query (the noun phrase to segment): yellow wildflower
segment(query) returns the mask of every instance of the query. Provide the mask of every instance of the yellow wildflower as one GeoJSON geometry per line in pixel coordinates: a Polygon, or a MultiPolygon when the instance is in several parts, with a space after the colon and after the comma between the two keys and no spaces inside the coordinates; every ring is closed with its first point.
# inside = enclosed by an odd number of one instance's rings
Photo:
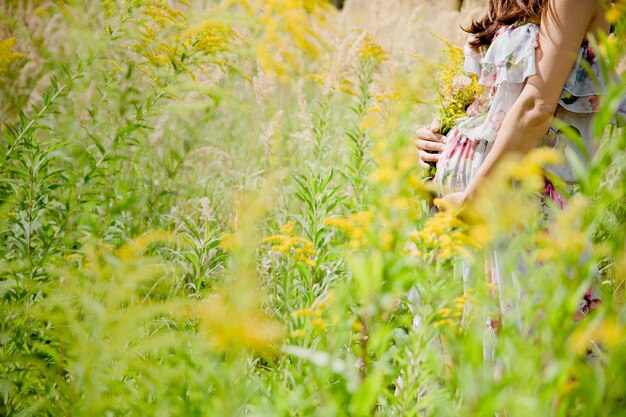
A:
{"type": "Polygon", "coordinates": [[[374,213],[370,211],[356,213],[351,216],[346,218],[334,217],[328,218],[323,221],[325,225],[338,228],[346,232],[346,233],[350,239],[349,247],[355,249],[360,247],[365,243],[365,239],[370,225],[374,219],[374,213]]]}
{"type": "Polygon", "coordinates": [[[439,327],[454,323],[453,322],[453,320],[449,318],[441,318],[443,319],[439,319],[433,322],[433,324],[435,327],[439,327]]]}
{"type": "Polygon", "coordinates": [[[326,322],[322,319],[315,319],[311,320],[311,323],[316,329],[321,330],[325,330],[327,327],[328,326],[326,322]]]}
{"type": "Polygon", "coordinates": [[[393,247],[394,239],[394,235],[388,232],[381,232],[379,238],[380,236],[381,245],[382,249],[386,251],[390,251],[393,247]]]}
{"type": "Polygon", "coordinates": [[[76,253],[72,253],[63,257],[64,261],[70,262],[75,261],[79,261],[83,259],[83,256],[80,254],[76,253]]]}
{"type": "Polygon", "coordinates": [[[199,304],[196,310],[196,315],[199,320],[200,327],[205,330],[215,349],[219,351],[224,351],[231,349],[233,345],[267,354],[272,352],[272,347],[284,334],[284,330],[281,325],[271,320],[255,306],[247,305],[243,307],[227,300],[224,296],[215,293],[205,301],[199,304]]]}
{"type": "Polygon", "coordinates": [[[585,352],[593,342],[600,343],[609,349],[617,345],[626,341],[626,331],[622,325],[611,319],[603,319],[605,320],[587,323],[578,328],[569,338],[569,345],[572,351],[581,354],[585,352]]]}
{"type": "Polygon", "coordinates": [[[313,314],[313,311],[314,310],[306,308],[308,309],[300,309],[293,312],[293,316],[296,318],[300,318],[309,316],[313,314]]]}
{"type": "Polygon", "coordinates": [[[563,154],[554,149],[547,147],[538,147],[540,148],[535,148],[526,155],[522,161],[522,165],[543,166],[550,164],[563,164],[563,154]]]}
{"type": "Polygon", "coordinates": [[[295,338],[301,338],[305,336],[306,336],[306,331],[303,329],[298,329],[291,331],[289,334],[290,337],[295,338]]]}
{"type": "Polygon", "coordinates": [[[12,51],[15,45],[16,39],[13,37],[4,40],[0,40],[0,75],[7,72],[13,62],[19,58],[25,56],[21,53],[12,51]]]}
{"type": "Polygon", "coordinates": [[[303,256],[296,256],[295,259],[307,265],[312,268],[315,268],[317,265],[316,261],[313,259],[303,256]]]}
{"type": "Polygon", "coordinates": [[[302,308],[295,311],[292,314],[295,319],[306,319],[316,330],[324,330],[329,326],[325,318],[326,313],[326,309],[330,304],[334,298],[334,293],[330,290],[327,295],[319,298],[308,308],[302,308]]]}
{"type": "Polygon", "coordinates": [[[360,95],[359,94],[348,87],[343,85],[340,85],[339,87],[341,91],[350,95],[356,96],[360,95]]]}
{"type": "Polygon", "coordinates": [[[459,332],[463,331],[461,323],[464,313],[465,305],[469,299],[468,295],[462,295],[454,299],[454,307],[442,307],[436,312],[433,318],[432,323],[435,327],[439,327],[454,324],[455,329],[459,332]]]}
{"type": "Polygon", "coordinates": [[[234,4],[243,6],[243,10],[248,14],[247,18],[251,21],[256,22],[259,29],[255,35],[255,39],[250,44],[256,52],[256,58],[263,70],[269,73],[274,73],[281,82],[289,83],[291,74],[300,70],[303,65],[296,57],[307,55],[317,59],[326,45],[326,41],[321,35],[329,16],[328,12],[330,3],[325,1],[275,0],[227,0],[221,3],[225,7],[234,4]]]}
{"type": "Polygon", "coordinates": [[[389,58],[385,50],[370,37],[371,36],[366,36],[363,41],[360,47],[359,54],[360,59],[371,59],[378,63],[389,60],[389,58]]]}
{"type": "Polygon", "coordinates": [[[626,7],[626,2],[621,2],[619,3],[612,3],[608,10],[607,10],[605,15],[608,22],[612,24],[618,22],[622,16],[626,7]]]}
{"type": "Polygon", "coordinates": [[[455,216],[451,210],[447,210],[438,213],[428,220],[422,229],[411,234],[411,238],[420,243],[428,250],[434,250],[438,252],[438,258],[443,259],[449,259],[457,255],[468,255],[467,247],[477,247],[477,242],[461,230],[467,229],[467,225],[455,216]]]}
{"type": "Polygon", "coordinates": [[[351,217],[352,221],[357,223],[364,224],[370,223],[374,218],[374,213],[370,211],[365,211],[367,212],[359,212],[355,214],[351,217]]]}
{"type": "Polygon", "coordinates": [[[374,93],[372,96],[375,100],[381,103],[385,101],[398,101],[400,98],[399,93],[391,91],[393,92],[374,93]]]}
{"type": "Polygon", "coordinates": [[[296,248],[295,251],[297,254],[302,255],[309,255],[316,256],[317,254],[317,252],[311,247],[303,247],[299,248],[296,248]]]}
{"type": "Polygon", "coordinates": [[[240,245],[238,239],[237,233],[225,233],[221,235],[219,247],[223,250],[230,251],[237,249],[240,245]]]}
{"type": "Polygon", "coordinates": [[[375,182],[382,184],[389,184],[393,182],[399,178],[401,174],[400,172],[393,169],[389,166],[378,166],[369,174],[369,179],[375,182]]]}
{"type": "Polygon", "coordinates": [[[293,221],[291,221],[286,224],[280,227],[280,233],[285,235],[292,236],[293,236],[295,228],[295,225],[293,221]]]}
{"type": "Polygon", "coordinates": [[[334,300],[335,294],[333,290],[329,290],[328,294],[323,298],[318,299],[313,303],[313,307],[317,308],[321,308],[328,307],[332,302],[334,300]]]}
{"type": "Polygon", "coordinates": [[[309,74],[305,77],[314,80],[318,85],[323,86],[326,81],[327,76],[326,75],[318,74],[309,74]]]}
{"type": "Polygon", "coordinates": [[[455,308],[459,310],[463,309],[464,306],[468,299],[469,298],[465,295],[457,297],[454,301],[455,307],[455,308]]]}
{"type": "Polygon", "coordinates": [[[324,219],[324,224],[331,227],[336,227],[340,229],[346,230],[346,231],[350,229],[351,227],[350,221],[346,218],[336,217],[332,217],[324,219]]]}
{"type": "Polygon", "coordinates": [[[304,263],[311,267],[316,267],[316,262],[314,258],[318,255],[317,254],[312,242],[302,237],[294,236],[295,223],[289,222],[280,228],[280,234],[270,236],[263,239],[262,242],[266,244],[272,244],[271,250],[286,254],[293,254],[295,259],[300,262],[304,263]]]}
{"type": "Polygon", "coordinates": [[[236,39],[241,39],[241,36],[231,28],[219,22],[212,20],[204,22],[200,25],[182,33],[183,40],[185,39],[183,43],[187,48],[192,47],[195,52],[200,52],[207,56],[213,56],[219,53],[229,50],[236,39]]]}
{"type": "Polygon", "coordinates": [[[178,241],[176,235],[168,232],[158,230],[146,233],[125,244],[117,250],[117,255],[122,259],[127,259],[137,255],[144,250],[150,245],[154,243],[177,243],[178,241]]]}
{"type": "Polygon", "coordinates": [[[538,248],[535,255],[535,260],[542,262],[546,262],[557,259],[563,259],[564,256],[570,256],[574,258],[581,256],[588,247],[590,240],[581,228],[581,220],[585,212],[590,205],[590,201],[584,197],[578,195],[571,199],[565,209],[556,214],[556,220],[547,232],[543,231],[539,232],[536,241],[538,248]]]}
{"type": "Polygon", "coordinates": [[[447,39],[434,35],[445,44],[444,52],[445,58],[445,64],[441,65],[438,69],[435,76],[437,93],[439,104],[439,118],[441,123],[440,130],[442,134],[447,134],[458,118],[466,116],[467,107],[479,96],[485,93],[485,87],[478,85],[478,78],[472,73],[469,77],[462,72],[464,56],[462,48],[452,45],[447,39]]]}

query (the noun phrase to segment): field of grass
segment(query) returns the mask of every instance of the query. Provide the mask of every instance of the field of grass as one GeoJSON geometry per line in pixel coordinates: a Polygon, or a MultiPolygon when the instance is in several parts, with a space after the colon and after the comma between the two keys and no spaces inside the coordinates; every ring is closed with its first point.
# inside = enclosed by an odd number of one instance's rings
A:
{"type": "MultiPolygon", "coordinates": [[[[412,137],[416,126],[429,122],[436,111],[436,74],[444,44],[431,31],[458,44],[464,39],[458,23],[481,3],[466,0],[461,15],[452,1],[351,0],[341,13],[324,0],[9,0],[0,2],[0,413],[4,416],[592,416],[626,416],[626,310],[623,303],[626,273],[626,132],[608,123],[626,89],[626,75],[611,81],[593,128],[598,150],[590,165],[568,155],[581,178],[577,195],[546,220],[536,195],[542,185],[541,166],[559,157],[538,150],[521,161],[508,161],[492,181],[490,196],[462,213],[432,210],[433,191],[418,163],[412,137]],[[514,288],[501,289],[500,299],[485,279],[485,260],[495,247],[514,288]],[[579,301],[593,282],[603,294],[602,306],[580,322],[573,320],[579,301]],[[485,329],[488,319],[502,322],[497,336],[485,329]],[[501,316],[499,303],[516,305],[501,316]]],[[[624,2],[618,2],[611,14],[617,32],[597,45],[606,68],[614,67],[626,55],[624,2]]]]}

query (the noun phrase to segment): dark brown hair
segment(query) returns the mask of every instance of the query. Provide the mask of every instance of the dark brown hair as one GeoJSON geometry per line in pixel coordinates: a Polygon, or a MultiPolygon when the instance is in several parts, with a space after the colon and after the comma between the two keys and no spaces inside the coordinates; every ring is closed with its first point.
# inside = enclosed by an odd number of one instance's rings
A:
{"type": "Polygon", "coordinates": [[[481,46],[490,44],[494,36],[500,27],[517,23],[532,17],[540,15],[548,0],[489,0],[489,5],[487,13],[483,18],[472,22],[469,26],[463,28],[464,31],[474,35],[474,39],[469,42],[471,46],[476,48],[481,46]]]}

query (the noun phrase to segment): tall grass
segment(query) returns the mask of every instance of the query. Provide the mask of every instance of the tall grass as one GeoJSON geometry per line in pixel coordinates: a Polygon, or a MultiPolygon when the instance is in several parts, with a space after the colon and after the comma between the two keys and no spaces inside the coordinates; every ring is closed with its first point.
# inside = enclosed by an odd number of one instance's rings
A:
{"type": "MultiPolygon", "coordinates": [[[[322,0],[130,1],[27,0],[0,4],[0,134],[0,415],[380,416],[519,415],[589,416],[622,415],[626,399],[624,306],[625,234],[624,130],[605,126],[626,91],[623,77],[611,83],[594,127],[599,151],[590,166],[574,162],[582,178],[576,198],[546,222],[531,195],[537,190],[540,168],[551,156],[540,152],[506,164],[493,184],[493,198],[477,203],[477,213],[490,213],[489,219],[450,212],[431,215],[432,189],[423,179],[412,144],[412,129],[434,113],[433,54],[442,44],[426,31],[432,23],[458,30],[454,4],[399,2],[395,9],[380,2],[349,2],[341,13],[322,0]],[[502,292],[517,308],[506,310],[498,336],[484,329],[499,310],[493,288],[485,282],[485,259],[495,248],[517,288],[502,292]],[[603,306],[580,323],[573,320],[579,298],[599,275],[603,306]]],[[[600,47],[608,69],[625,55],[622,43],[602,38],[600,47]]],[[[617,39],[624,34],[623,19],[616,19],[617,39]]],[[[437,32],[459,42],[459,34],[437,32]]]]}

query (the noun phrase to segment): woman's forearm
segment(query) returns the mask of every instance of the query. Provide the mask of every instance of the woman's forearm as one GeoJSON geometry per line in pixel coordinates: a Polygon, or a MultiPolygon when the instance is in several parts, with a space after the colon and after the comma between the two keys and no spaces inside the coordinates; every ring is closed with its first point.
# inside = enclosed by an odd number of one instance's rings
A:
{"type": "Polygon", "coordinates": [[[524,155],[535,147],[547,132],[551,124],[552,116],[554,110],[552,106],[544,104],[531,89],[525,90],[506,116],[492,148],[474,177],[466,189],[464,198],[466,201],[475,198],[477,191],[483,187],[485,179],[491,175],[499,162],[508,155],[524,155]]]}

